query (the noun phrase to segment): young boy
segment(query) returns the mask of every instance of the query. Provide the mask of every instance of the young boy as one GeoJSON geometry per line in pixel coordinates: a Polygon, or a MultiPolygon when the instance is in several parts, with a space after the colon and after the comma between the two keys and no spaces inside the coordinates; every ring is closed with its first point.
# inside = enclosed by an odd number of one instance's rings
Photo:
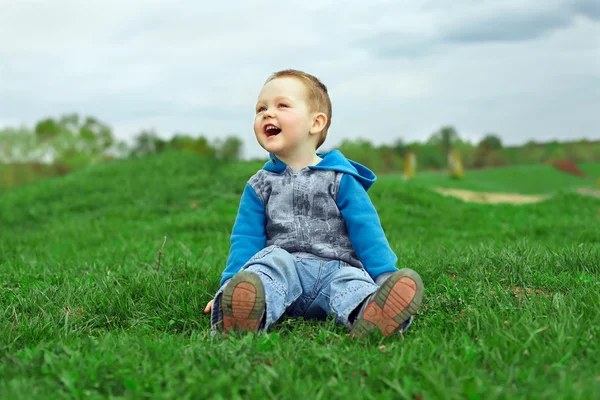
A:
{"type": "Polygon", "coordinates": [[[397,258],[390,248],[376,211],[367,193],[376,178],[369,169],[345,158],[338,150],[323,154],[315,153],[325,140],[331,121],[331,102],[325,85],[312,75],[296,70],[284,70],[270,76],[259,94],[254,125],[257,142],[269,152],[270,160],[246,183],[233,229],[229,257],[215,299],[206,305],[205,313],[211,312],[212,329],[221,332],[235,330],[259,332],[264,331],[283,316],[324,319],[329,315],[335,316],[336,322],[346,326],[354,337],[377,329],[385,336],[407,329],[422,300],[423,286],[420,276],[411,269],[396,269],[397,258]]]}

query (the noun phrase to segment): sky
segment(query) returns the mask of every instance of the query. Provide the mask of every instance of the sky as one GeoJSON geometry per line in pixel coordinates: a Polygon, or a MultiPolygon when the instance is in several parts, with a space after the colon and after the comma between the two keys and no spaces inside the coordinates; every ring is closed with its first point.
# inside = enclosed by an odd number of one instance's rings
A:
{"type": "Polygon", "coordinates": [[[252,128],[257,95],[269,74],[285,68],[301,69],[318,77],[327,85],[333,105],[332,123],[324,148],[332,148],[345,139],[367,139],[378,145],[397,141],[424,141],[442,126],[454,125],[462,139],[478,142],[486,133],[497,133],[506,145],[549,140],[600,139],[600,3],[596,0],[419,0],[365,1],[308,0],[297,2],[262,0],[223,0],[215,2],[191,0],[85,0],[0,0],[0,126],[32,126],[41,119],[74,112],[94,116],[111,126],[116,137],[129,142],[143,129],[155,129],[164,139],[181,132],[213,139],[234,135],[244,140],[244,157],[266,157],[266,153],[256,142],[252,128]]]}

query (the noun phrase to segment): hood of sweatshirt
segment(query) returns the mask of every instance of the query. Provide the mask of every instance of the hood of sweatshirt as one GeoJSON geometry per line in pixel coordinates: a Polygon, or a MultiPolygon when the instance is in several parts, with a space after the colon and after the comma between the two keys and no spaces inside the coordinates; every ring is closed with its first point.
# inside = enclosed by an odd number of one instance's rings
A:
{"type": "MultiPolygon", "coordinates": [[[[333,150],[326,153],[316,153],[322,159],[317,165],[306,167],[313,170],[331,170],[345,173],[354,176],[367,191],[376,180],[376,176],[371,170],[357,162],[348,159],[338,150],[333,150]]],[[[276,157],[273,153],[270,153],[270,161],[266,162],[263,168],[268,171],[278,173],[282,173],[286,170],[287,165],[276,157]]]]}

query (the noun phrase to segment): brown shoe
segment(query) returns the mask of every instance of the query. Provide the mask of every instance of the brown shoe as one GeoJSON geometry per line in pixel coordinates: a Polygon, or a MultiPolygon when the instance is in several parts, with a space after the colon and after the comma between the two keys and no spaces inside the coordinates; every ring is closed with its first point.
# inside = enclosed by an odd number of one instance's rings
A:
{"type": "Polygon", "coordinates": [[[221,304],[223,319],[218,325],[224,332],[232,330],[235,331],[246,331],[257,332],[260,326],[261,319],[265,310],[265,297],[264,288],[257,274],[249,271],[240,271],[232,278],[223,291],[222,296],[221,304]]]}
{"type": "Polygon", "coordinates": [[[381,287],[364,302],[357,318],[351,329],[351,336],[362,336],[377,329],[386,337],[398,331],[402,323],[408,320],[420,307],[424,290],[422,281],[418,273],[410,269],[406,268],[398,271],[392,275],[383,283],[381,287]]]}

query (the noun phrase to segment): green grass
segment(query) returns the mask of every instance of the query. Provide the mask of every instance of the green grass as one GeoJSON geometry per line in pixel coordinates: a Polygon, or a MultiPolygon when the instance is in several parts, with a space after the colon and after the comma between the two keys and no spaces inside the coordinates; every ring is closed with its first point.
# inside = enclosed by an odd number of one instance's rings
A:
{"type": "MultiPolygon", "coordinates": [[[[599,199],[562,191],[543,203],[519,206],[471,204],[438,195],[424,186],[386,177],[379,180],[370,192],[400,265],[418,270],[426,286],[424,304],[405,338],[351,340],[344,328],[329,322],[283,320],[265,335],[235,335],[227,340],[209,335],[209,318],[201,311],[216,289],[227,258],[230,234],[243,184],[261,163],[228,165],[182,154],[115,162],[6,192],[0,196],[0,392],[3,398],[239,398],[417,398],[571,398],[597,398],[600,393],[600,236],[599,199]],[[154,267],[165,235],[167,239],[159,270],[154,267]]],[[[530,183],[499,175],[484,184],[499,191],[513,191],[538,185],[536,175],[523,173],[530,183]]]]}
{"type": "Polygon", "coordinates": [[[600,178],[600,163],[581,163],[579,166],[582,171],[587,174],[593,179],[595,178],[596,180],[600,178]]]}
{"type": "MultiPolygon", "coordinates": [[[[600,175],[600,163],[588,163],[580,165],[581,170],[592,176],[585,178],[572,175],[560,171],[549,165],[539,165],[517,166],[479,170],[469,170],[465,171],[464,179],[460,180],[452,178],[445,172],[417,172],[414,179],[408,184],[412,185],[430,187],[457,188],[477,191],[494,192],[515,192],[523,194],[546,194],[561,191],[570,191],[583,187],[592,187],[596,185],[596,181],[600,175]]],[[[387,176],[380,178],[396,180],[398,176],[387,176]]]]}

